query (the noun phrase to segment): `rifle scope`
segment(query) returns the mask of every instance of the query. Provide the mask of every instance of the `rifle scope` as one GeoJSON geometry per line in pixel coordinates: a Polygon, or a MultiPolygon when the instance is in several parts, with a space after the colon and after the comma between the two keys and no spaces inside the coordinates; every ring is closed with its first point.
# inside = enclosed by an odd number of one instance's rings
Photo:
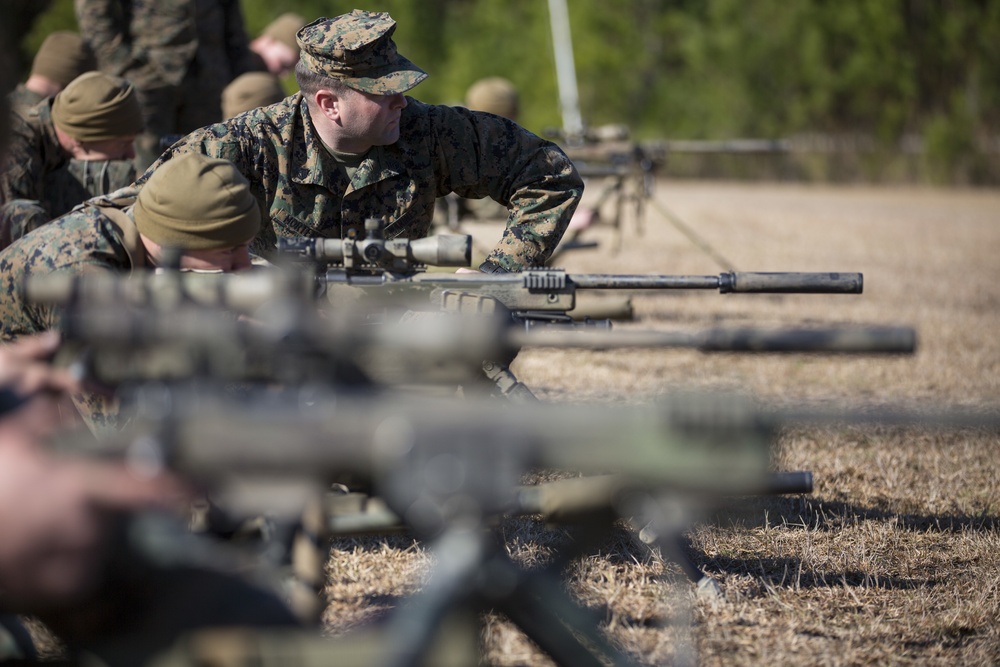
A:
{"type": "Polygon", "coordinates": [[[341,264],[346,266],[365,265],[402,269],[413,265],[450,266],[470,266],[472,242],[470,235],[440,235],[417,239],[384,239],[380,221],[372,219],[366,222],[366,233],[363,239],[350,238],[342,239],[299,237],[278,238],[277,249],[280,254],[318,263],[341,264]]]}

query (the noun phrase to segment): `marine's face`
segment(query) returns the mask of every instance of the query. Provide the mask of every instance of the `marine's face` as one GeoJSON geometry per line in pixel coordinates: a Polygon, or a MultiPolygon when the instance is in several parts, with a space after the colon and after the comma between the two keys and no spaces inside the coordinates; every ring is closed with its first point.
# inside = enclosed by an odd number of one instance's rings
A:
{"type": "Polygon", "coordinates": [[[251,267],[248,243],[228,248],[208,250],[186,250],[180,259],[180,269],[198,271],[220,271],[227,272],[247,269],[251,267]]]}
{"type": "Polygon", "coordinates": [[[350,141],[352,148],[344,148],[348,152],[365,152],[372,146],[393,144],[399,139],[401,111],[408,105],[404,94],[378,95],[357,91],[351,89],[344,92],[340,97],[341,110],[340,114],[342,138],[350,141]]]}
{"type": "Polygon", "coordinates": [[[106,140],[90,142],[81,142],[73,153],[73,158],[86,161],[130,159],[135,157],[134,141],[135,134],[106,140]]]}

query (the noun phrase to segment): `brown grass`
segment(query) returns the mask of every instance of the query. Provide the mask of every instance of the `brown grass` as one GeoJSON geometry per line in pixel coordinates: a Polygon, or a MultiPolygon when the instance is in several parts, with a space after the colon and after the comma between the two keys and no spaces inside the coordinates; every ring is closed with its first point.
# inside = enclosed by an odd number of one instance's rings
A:
{"type": "MultiPolygon", "coordinates": [[[[603,549],[568,568],[565,579],[577,600],[602,614],[608,635],[640,664],[659,665],[679,657],[707,665],[758,664],[997,664],[1000,660],[1000,473],[996,462],[1000,438],[995,431],[871,427],[797,427],[785,429],[774,454],[777,468],[814,470],[817,488],[811,496],[741,500],[737,512],[709,518],[688,530],[686,551],[724,590],[722,601],[701,601],[684,578],[622,530],[603,549]]],[[[709,355],[671,350],[600,352],[523,350],[514,371],[542,397],[553,400],[643,401],[676,388],[739,389],[773,405],[952,405],[997,407],[1000,393],[1000,192],[984,191],[661,182],[656,201],[693,228],[740,271],[862,271],[866,290],[862,296],[767,296],[706,293],[650,293],[633,296],[638,321],[621,326],[685,331],[739,325],[905,324],[917,328],[920,346],[916,355],[896,358],[709,355]]],[[[339,541],[331,556],[327,630],[335,635],[381,615],[419,587],[431,564],[426,550],[406,539],[339,541]]],[[[724,269],[690,243],[656,208],[649,208],[643,236],[628,219],[621,253],[610,253],[614,233],[607,226],[588,231],[603,249],[565,254],[563,265],[573,272],[715,274],[724,269]]],[[[552,663],[501,616],[488,615],[482,635],[486,662],[496,665],[547,665],[552,663]]],[[[509,554],[529,568],[546,563],[562,539],[534,521],[520,519],[504,525],[509,554]]]]}

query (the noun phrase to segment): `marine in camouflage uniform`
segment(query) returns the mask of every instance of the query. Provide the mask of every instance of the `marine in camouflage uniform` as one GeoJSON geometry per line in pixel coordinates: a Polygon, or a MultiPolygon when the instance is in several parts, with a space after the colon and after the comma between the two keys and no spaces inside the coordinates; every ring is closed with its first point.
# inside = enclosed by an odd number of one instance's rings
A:
{"type": "MultiPolygon", "coordinates": [[[[79,208],[20,239],[0,253],[0,341],[6,341],[52,329],[60,329],[62,313],[58,305],[34,303],[27,298],[25,283],[30,276],[95,271],[130,272],[156,266],[159,246],[167,243],[184,248],[189,256],[200,250],[239,249],[243,254],[225,254],[226,261],[191,267],[224,270],[250,267],[246,246],[260,227],[260,212],[244,178],[227,162],[193,154],[176,161],[157,175],[148,192],[135,197],[135,189],[123,189],[111,197],[93,198],[79,208]]],[[[75,399],[88,425],[97,432],[115,426],[115,406],[101,395],[89,394],[75,399]]]]}
{"type": "MultiPolygon", "coordinates": [[[[53,305],[32,303],[25,297],[24,284],[28,276],[60,272],[78,272],[90,270],[104,270],[127,272],[147,265],[146,255],[131,217],[123,213],[116,215],[117,208],[110,209],[94,205],[86,205],[80,210],[55,220],[13,244],[0,254],[0,341],[9,342],[23,336],[61,327],[61,311],[53,305]]],[[[101,394],[89,393],[73,397],[74,401],[90,427],[96,432],[113,427],[117,406],[101,394]]],[[[117,201],[118,207],[130,205],[133,201],[117,201]]]]}
{"type": "Polygon", "coordinates": [[[139,92],[147,132],[137,141],[138,163],[143,169],[159,155],[161,137],[182,134],[221,120],[221,95],[225,86],[238,75],[253,68],[253,62],[238,0],[74,0],[78,26],[95,53],[100,70],[131,80],[139,92]]]}
{"type": "Polygon", "coordinates": [[[8,102],[12,111],[16,113],[24,113],[45,99],[45,96],[28,88],[23,83],[19,83],[14,90],[8,94],[8,102]]]}
{"type": "Polygon", "coordinates": [[[319,75],[376,101],[398,95],[400,107],[398,141],[373,146],[361,155],[339,157],[325,147],[317,123],[328,129],[332,121],[315,114],[303,92],[277,103],[191,133],[168,150],[138,181],[139,186],[157,169],[180,153],[195,151],[232,161],[251,183],[251,189],[270,218],[253,248],[262,255],[275,247],[277,237],[300,236],[335,238],[363,233],[365,218],[384,218],[386,237],[425,237],[431,225],[436,198],[452,192],[471,198],[489,197],[509,208],[506,230],[482,268],[512,271],[543,264],[561,237],[583,192],[582,179],[561,149],[505,119],[460,108],[425,104],[402,94],[424,79],[427,74],[397,53],[391,37],[396,25],[388,14],[357,11],[332,19],[320,19],[304,27],[297,35],[303,56],[295,70],[304,91],[303,76],[319,75]]]}
{"type": "Polygon", "coordinates": [[[131,88],[124,80],[90,72],[79,77],[55,97],[46,99],[23,114],[14,114],[12,138],[0,177],[1,217],[0,249],[32,230],[65,213],[86,199],[112,191],[132,183],[135,177],[131,139],[141,128],[140,111],[131,88]],[[111,156],[94,153],[87,148],[107,140],[127,146],[113,159],[92,159],[111,156]]]}

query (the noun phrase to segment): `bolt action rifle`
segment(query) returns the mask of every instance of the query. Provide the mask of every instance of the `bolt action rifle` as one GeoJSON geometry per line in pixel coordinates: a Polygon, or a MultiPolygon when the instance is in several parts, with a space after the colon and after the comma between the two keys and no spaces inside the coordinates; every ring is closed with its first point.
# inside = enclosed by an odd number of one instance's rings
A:
{"type": "Polygon", "coordinates": [[[888,354],[913,352],[916,334],[908,327],[876,327],[791,329],[717,328],[695,333],[606,329],[597,325],[512,316],[498,300],[454,293],[443,298],[443,309],[429,318],[400,318],[399,314],[423,307],[422,293],[405,292],[411,299],[401,302],[399,293],[384,305],[380,290],[367,302],[342,303],[335,309],[313,296],[312,273],[301,268],[264,268],[240,274],[203,274],[172,271],[142,273],[129,277],[100,273],[78,275],[58,274],[31,277],[25,287],[29,301],[61,305],[66,346],[84,348],[90,375],[111,386],[134,377],[181,377],[207,372],[236,382],[265,376],[286,382],[328,381],[336,377],[365,378],[380,384],[429,383],[463,385],[486,372],[507,397],[526,398],[525,390],[498,360],[509,360],[524,346],[605,349],[630,347],[695,349],[704,352],[825,352],[888,354]],[[338,352],[345,348],[354,351],[348,359],[338,352]]]}
{"type": "MultiPolygon", "coordinates": [[[[861,294],[864,277],[859,273],[803,273],[725,272],[716,276],[570,274],[562,270],[549,268],[530,269],[514,273],[445,273],[424,271],[426,263],[444,266],[467,266],[471,251],[469,237],[444,235],[408,242],[402,239],[384,240],[381,221],[368,219],[364,238],[332,239],[298,237],[278,239],[276,262],[297,261],[315,267],[317,295],[335,305],[358,298],[358,293],[375,295],[382,300],[400,298],[412,301],[414,293],[425,296],[430,308],[475,313],[499,313],[525,328],[538,325],[571,324],[578,290],[718,290],[721,294],[754,293],[861,294]]],[[[515,355],[487,360],[483,370],[501,394],[530,400],[530,392],[512,373],[509,366],[515,355]]],[[[816,339],[818,347],[831,348],[836,337],[846,346],[850,335],[823,335],[816,339]]],[[[877,345],[873,339],[887,334],[868,330],[862,333],[865,346],[877,345]]],[[[757,351],[779,351],[778,347],[758,340],[757,351]]],[[[610,328],[610,320],[592,321],[585,323],[610,328]]],[[[896,339],[888,345],[898,349],[907,345],[896,339]]],[[[619,342],[625,339],[617,334],[611,338],[619,342]]],[[[734,350],[732,338],[725,345],[734,350]]]]}
{"type": "Polygon", "coordinates": [[[570,274],[558,269],[533,269],[512,273],[442,273],[425,271],[426,265],[449,266],[468,266],[471,254],[469,236],[444,235],[411,241],[383,238],[381,221],[369,218],[365,225],[365,238],[333,239],[294,237],[278,239],[275,261],[285,263],[292,261],[306,262],[316,267],[317,289],[321,295],[340,285],[378,292],[384,298],[416,292],[426,294],[435,306],[445,306],[450,299],[460,299],[462,294],[473,294],[498,301],[517,317],[565,322],[567,311],[573,310],[577,290],[717,290],[722,294],[751,293],[861,294],[863,290],[863,277],[861,273],[727,272],[714,276],[654,275],[570,274]]]}

